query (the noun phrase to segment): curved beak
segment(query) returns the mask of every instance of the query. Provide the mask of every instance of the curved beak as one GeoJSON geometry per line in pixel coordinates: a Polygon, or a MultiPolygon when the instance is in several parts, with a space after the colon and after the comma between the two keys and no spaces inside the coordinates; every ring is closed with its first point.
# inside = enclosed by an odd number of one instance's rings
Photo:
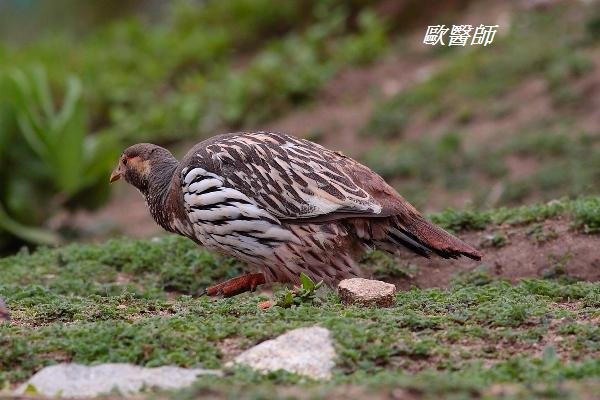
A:
{"type": "Polygon", "coordinates": [[[110,179],[110,183],[114,182],[120,179],[123,173],[123,170],[120,164],[111,174],[110,179]]]}

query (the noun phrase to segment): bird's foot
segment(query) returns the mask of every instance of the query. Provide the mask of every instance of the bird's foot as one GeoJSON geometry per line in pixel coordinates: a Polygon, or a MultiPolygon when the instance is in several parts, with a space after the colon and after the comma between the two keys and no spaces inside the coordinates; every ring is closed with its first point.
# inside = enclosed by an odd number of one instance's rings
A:
{"type": "Polygon", "coordinates": [[[264,275],[261,273],[257,273],[253,274],[248,274],[237,277],[213,286],[209,287],[203,291],[200,295],[217,296],[221,295],[224,297],[230,297],[249,291],[253,291],[260,285],[264,284],[266,281],[264,275]]]}

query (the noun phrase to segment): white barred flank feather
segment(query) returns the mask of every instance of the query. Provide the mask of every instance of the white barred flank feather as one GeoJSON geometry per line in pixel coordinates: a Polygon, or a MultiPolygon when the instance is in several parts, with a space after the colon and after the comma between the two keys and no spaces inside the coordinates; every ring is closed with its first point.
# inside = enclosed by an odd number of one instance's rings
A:
{"type": "Polygon", "coordinates": [[[289,241],[293,242],[297,239],[287,230],[282,227],[278,219],[259,207],[247,196],[237,190],[223,185],[223,180],[201,168],[194,168],[190,170],[184,169],[181,174],[184,207],[197,239],[202,243],[225,253],[232,253],[240,258],[252,263],[263,261],[270,255],[275,244],[289,241]]]}

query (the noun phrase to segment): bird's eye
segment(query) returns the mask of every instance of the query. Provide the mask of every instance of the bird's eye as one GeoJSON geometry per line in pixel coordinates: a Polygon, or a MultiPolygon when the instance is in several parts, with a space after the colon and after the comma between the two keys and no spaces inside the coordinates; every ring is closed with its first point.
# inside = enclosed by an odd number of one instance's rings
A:
{"type": "Polygon", "coordinates": [[[122,162],[123,162],[124,165],[127,165],[128,158],[124,157],[122,162]]]}

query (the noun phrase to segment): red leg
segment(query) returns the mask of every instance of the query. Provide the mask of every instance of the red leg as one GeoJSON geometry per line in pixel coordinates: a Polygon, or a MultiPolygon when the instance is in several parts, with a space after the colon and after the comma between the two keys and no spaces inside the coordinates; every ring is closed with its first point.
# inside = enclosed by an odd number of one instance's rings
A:
{"type": "Polygon", "coordinates": [[[230,297],[249,291],[254,291],[257,286],[266,283],[263,273],[256,273],[254,274],[249,274],[240,276],[221,283],[207,288],[202,294],[205,294],[209,296],[215,296],[222,295],[225,297],[230,297]]]}

